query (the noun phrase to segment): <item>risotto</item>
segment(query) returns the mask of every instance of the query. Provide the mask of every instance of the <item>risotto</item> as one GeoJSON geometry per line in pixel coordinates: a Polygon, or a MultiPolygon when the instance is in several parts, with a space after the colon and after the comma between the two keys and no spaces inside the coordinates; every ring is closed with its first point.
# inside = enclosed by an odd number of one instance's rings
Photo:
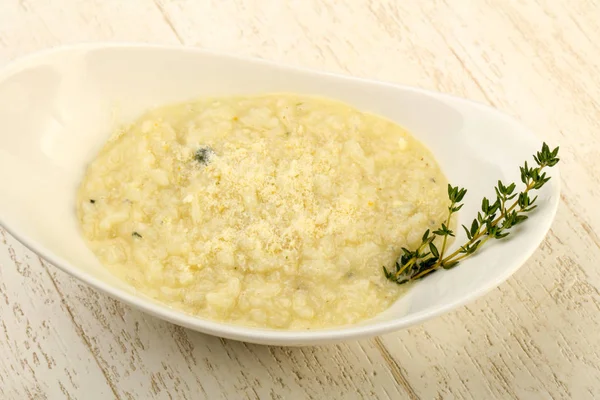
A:
{"type": "Polygon", "coordinates": [[[107,268],[141,292],[169,306],[200,317],[243,325],[284,329],[314,329],[354,323],[374,316],[390,306],[406,288],[385,279],[381,266],[392,266],[402,247],[416,246],[424,229],[440,225],[447,212],[446,178],[428,150],[398,125],[386,119],[354,109],[347,104],[315,97],[274,94],[256,96],[206,99],[158,108],[147,113],[134,123],[115,132],[87,170],[78,192],[77,211],[82,231],[93,252],[107,268]]]}

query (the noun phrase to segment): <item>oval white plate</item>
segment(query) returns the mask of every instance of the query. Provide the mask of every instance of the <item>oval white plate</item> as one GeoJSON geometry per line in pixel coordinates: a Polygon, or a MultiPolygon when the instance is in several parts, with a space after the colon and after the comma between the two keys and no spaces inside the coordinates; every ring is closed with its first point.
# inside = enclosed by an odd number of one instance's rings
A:
{"type": "Polygon", "coordinates": [[[404,126],[432,150],[452,183],[468,188],[465,206],[460,214],[460,223],[465,223],[475,215],[483,195],[492,196],[496,180],[519,181],[519,166],[540,148],[541,144],[531,132],[514,120],[486,106],[450,96],[413,88],[293,68],[254,59],[246,59],[187,48],[140,45],[95,44],[53,49],[16,61],[0,72],[0,224],[31,249],[61,269],[97,289],[155,316],[198,331],[227,338],[265,344],[288,345],[318,344],[378,335],[416,324],[455,308],[482,295],[505,280],[523,264],[539,245],[551,225],[559,200],[559,180],[556,166],[551,172],[553,179],[539,192],[538,209],[511,239],[488,246],[453,270],[437,272],[417,284],[387,311],[370,320],[356,325],[317,331],[278,331],[229,325],[187,315],[151,301],[108,273],[87,248],[79,232],[74,210],[76,189],[86,166],[118,123],[132,119],[153,106],[208,96],[278,92],[292,92],[319,95],[342,100],[364,110],[385,116],[404,126]]]}

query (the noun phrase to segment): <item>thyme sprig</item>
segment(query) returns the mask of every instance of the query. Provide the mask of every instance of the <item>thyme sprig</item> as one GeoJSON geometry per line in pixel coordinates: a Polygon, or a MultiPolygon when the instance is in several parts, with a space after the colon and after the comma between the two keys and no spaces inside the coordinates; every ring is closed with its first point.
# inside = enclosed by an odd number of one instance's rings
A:
{"type": "Polygon", "coordinates": [[[460,261],[474,253],[490,239],[502,239],[509,235],[509,230],[528,219],[527,214],[536,208],[537,196],[530,198],[530,192],[539,189],[552,178],[543,171],[546,167],[552,167],[559,162],[558,154],[559,146],[552,150],[544,142],[542,149],[533,156],[537,167],[530,167],[526,161],[520,168],[521,181],[525,186],[522,192],[515,192],[516,184],[512,183],[508,185],[499,180],[495,188],[496,199],[492,202],[484,196],[481,203],[481,209],[473,220],[469,227],[462,225],[467,237],[466,243],[447,255],[447,247],[449,238],[456,235],[450,228],[452,215],[460,210],[463,206],[462,201],[468,190],[448,184],[448,197],[450,202],[447,218],[438,229],[433,231],[426,230],[421,239],[421,243],[414,251],[402,247],[402,253],[395,263],[395,269],[389,270],[384,266],[383,270],[386,278],[397,283],[401,284],[419,279],[441,268],[448,269],[456,267],[460,261]],[[439,243],[441,239],[441,246],[439,250],[434,242],[439,243]]]}

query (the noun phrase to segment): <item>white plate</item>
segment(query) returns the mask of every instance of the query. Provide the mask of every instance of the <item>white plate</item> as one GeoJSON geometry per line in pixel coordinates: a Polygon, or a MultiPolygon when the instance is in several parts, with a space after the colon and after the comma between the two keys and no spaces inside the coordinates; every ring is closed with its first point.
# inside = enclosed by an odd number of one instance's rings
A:
{"type": "Polygon", "coordinates": [[[0,223],[24,244],[56,266],[93,287],[155,316],[198,331],[223,337],[257,343],[284,345],[319,344],[378,335],[413,325],[453,309],[482,295],[508,278],[531,256],[549,229],[559,201],[559,180],[556,166],[551,170],[552,180],[539,192],[538,209],[510,240],[491,244],[453,270],[437,272],[418,283],[389,309],[371,320],[355,325],[316,331],[281,331],[241,327],[207,320],[184,314],[148,299],[108,273],[89,250],[81,237],[75,215],[75,193],[87,163],[92,159],[116,124],[132,119],[153,106],[208,96],[278,92],[291,92],[320,95],[345,101],[361,109],[385,116],[405,127],[432,150],[452,184],[468,188],[465,206],[459,215],[460,223],[468,223],[478,210],[482,196],[493,196],[493,186],[498,179],[519,182],[519,166],[541,147],[541,142],[521,124],[491,108],[458,98],[419,89],[293,68],[254,59],[241,58],[187,48],[139,45],[94,44],[61,48],[43,52],[14,62],[0,72],[0,223]]]}

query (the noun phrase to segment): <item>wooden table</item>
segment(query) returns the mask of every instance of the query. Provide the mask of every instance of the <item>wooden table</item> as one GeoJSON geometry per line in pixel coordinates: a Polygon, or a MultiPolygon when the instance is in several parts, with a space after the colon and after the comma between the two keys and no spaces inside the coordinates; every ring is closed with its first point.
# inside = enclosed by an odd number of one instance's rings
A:
{"type": "Polygon", "coordinates": [[[600,4],[593,0],[455,0],[451,1],[339,0],[254,1],[250,0],[3,0],[0,6],[0,64],[33,51],[61,44],[85,41],[137,41],[188,45],[279,61],[290,64],[414,85],[458,95],[493,105],[522,121],[552,145],[561,145],[563,198],[553,229],[531,260],[510,280],[480,300],[424,325],[374,339],[319,348],[279,348],[244,344],[202,335],[147,316],[88,288],[42,261],[0,228],[0,399],[203,399],[314,399],[380,398],[385,399],[600,399],[600,104],[600,4]]]}

